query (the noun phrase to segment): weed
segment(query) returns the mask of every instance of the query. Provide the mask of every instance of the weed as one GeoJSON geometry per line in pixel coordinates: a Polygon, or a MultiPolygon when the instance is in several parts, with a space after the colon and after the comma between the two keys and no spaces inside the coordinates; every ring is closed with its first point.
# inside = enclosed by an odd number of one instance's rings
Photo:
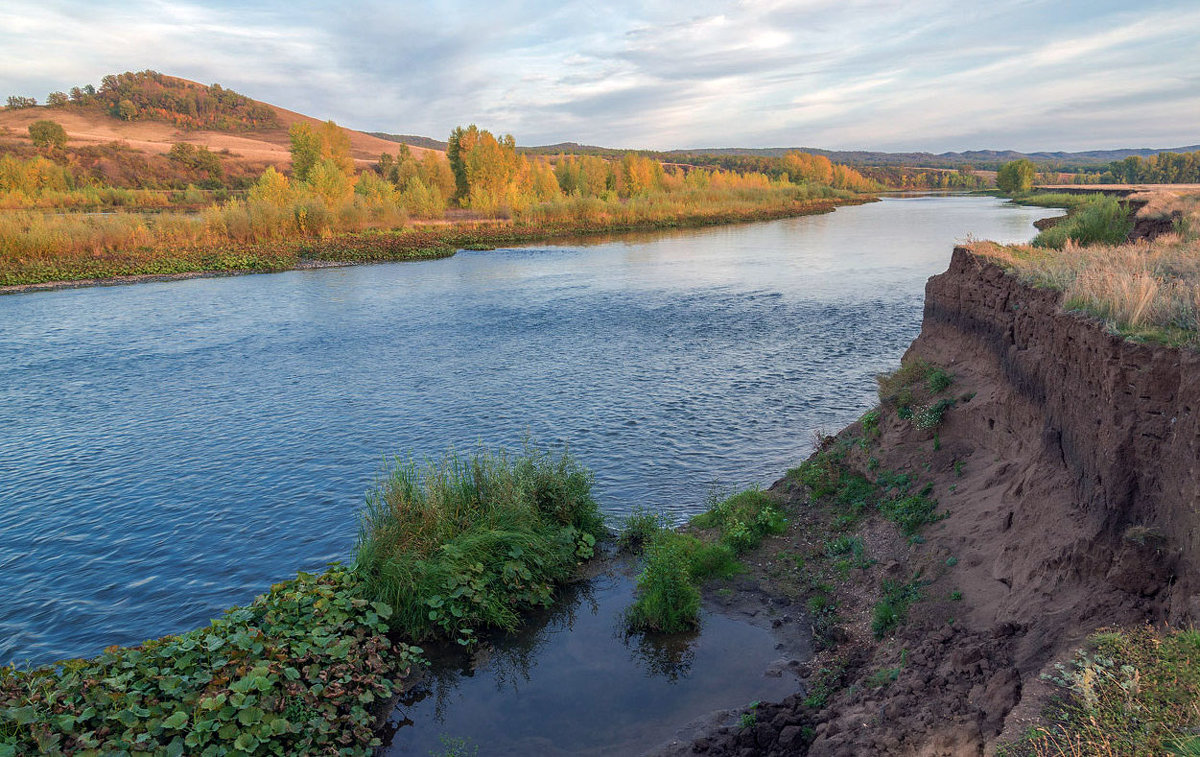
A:
{"type": "MultiPolygon", "coordinates": [[[[913,425],[920,429],[927,430],[936,428],[940,425],[947,410],[954,406],[956,401],[952,399],[943,399],[919,409],[915,413],[913,417],[913,425]]],[[[935,445],[935,449],[940,448],[940,444],[935,445]]]]}
{"type": "Polygon", "coordinates": [[[929,369],[926,376],[926,384],[931,394],[937,394],[948,388],[953,382],[953,376],[943,368],[934,366],[929,369]]]}
{"type": "Polygon", "coordinates": [[[951,601],[961,601],[963,597],[962,591],[958,590],[954,590],[949,593],[948,598],[951,601]]]}
{"type": "Polygon", "coordinates": [[[664,514],[642,507],[637,507],[625,520],[618,539],[619,548],[625,551],[637,553],[641,552],[647,544],[669,525],[664,514]]]}
{"type": "Polygon", "coordinates": [[[945,565],[949,567],[955,567],[958,563],[958,558],[954,556],[950,556],[945,560],[945,565]]]}
{"type": "Polygon", "coordinates": [[[897,525],[903,534],[910,537],[916,535],[921,528],[927,524],[935,522],[941,518],[935,514],[938,502],[922,493],[893,499],[885,500],[880,504],[880,509],[883,515],[897,525]]]}
{"type": "Polygon", "coordinates": [[[669,538],[657,538],[646,547],[644,568],[637,581],[637,597],[634,603],[626,612],[626,625],[630,630],[673,633],[695,628],[699,623],[700,594],[692,580],[687,544],[683,539],[669,538]]]}
{"type": "Polygon", "coordinates": [[[1006,752],[1013,755],[1070,754],[1194,754],[1196,743],[1195,730],[1200,724],[1200,632],[1193,630],[1161,631],[1148,627],[1100,632],[1091,637],[1087,649],[1079,651],[1070,663],[1055,665],[1056,672],[1046,677],[1063,691],[1047,713],[1051,724],[1038,728],[1019,743],[1007,745],[1006,752]]]}
{"type": "Polygon", "coordinates": [[[716,528],[720,533],[722,542],[739,554],[757,546],[766,535],[782,533],[786,527],[786,520],[769,495],[757,488],[752,488],[711,504],[708,510],[692,518],[692,524],[701,529],[716,528]]]}
{"type": "Polygon", "coordinates": [[[867,436],[872,438],[876,437],[881,433],[879,428],[881,417],[881,412],[879,408],[876,408],[863,415],[861,420],[864,432],[867,436]]]}
{"type": "Polygon", "coordinates": [[[873,608],[872,621],[872,629],[876,639],[881,639],[889,632],[905,621],[909,607],[920,598],[922,584],[915,580],[904,584],[891,579],[883,579],[883,596],[873,608]]]}
{"type": "Polygon", "coordinates": [[[751,704],[749,710],[741,715],[740,722],[740,730],[746,730],[752,728],[757,724],[757,709],[761,703],[756,701],[751,704]]]}
{"type": "Polygon", "coordinates": [[[901,650],[901,657],[897,666],[890,668],[883,668],[877,671],[865,680],[867,686],[874,688],[880,688],[898,680],[900,674],[907,664],[908,656],[908,651],[906,648],[901,650]]]}
{"type": "Polygon", "coordinates": [[[953,469],[956,477],[962,477],[965,466],[965,461],[961,460],[956,460],[953,465],[953,469]]]}
{"type": "Polygon", "coordinates": [[[1061,250],[1069,241],[1078,246],[1087,246],[1096,244],[1115,245],[1123,243],[1130,234],[1134,223],[1128,208],[1115,197],[1093,197],[1076,212],[1071,214],[1063,221],[1037,235],[1033,242],[1034,247],[1046,247],[1061,250]]]}

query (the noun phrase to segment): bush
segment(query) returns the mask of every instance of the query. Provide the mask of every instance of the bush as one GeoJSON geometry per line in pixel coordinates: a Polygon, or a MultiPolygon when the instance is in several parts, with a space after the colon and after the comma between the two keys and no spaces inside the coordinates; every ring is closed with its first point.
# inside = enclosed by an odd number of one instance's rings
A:
{"type": "Polygon", "coordinates": [[[666,518],[660,513],[638,506],[626,519],[618,538],[618,545],[621,550],[632,552],[640,552],[657,536],[667,527],[666,518]]]}
{"type": "Polygon", "coordinates": [[[396,464],[369,496],[362,519],[356,567],[371,597],[395,607],[390,626],[414,639],[438,636],[470,644],[476,628],[490,626],[511,629],[517,625],[521,609],[551,604],[556,584],[569,578],[580,560],[591,557],[596,539],[604,533],[603,521],[590,492],[592,477],[565,450],[557,458],[528,446],[522,455],[511,458],[502,451],[495,454],[482,450],[464,459],[451,454],[439,462],[396,464]]]}
{"type": "Polygon", "coordinates": [[[935,513],[938,504],[936,500],[930,498],[923,493],[901,497],[896,499],[885,500],[880,503],[880,509],[885,517],[895,523],[906,536],[915,536],[922,527],[940,519],[935,513]]]}
{"type": "Polygon", "coordinates": [[[1075,213],[1056,225],[1038,234],[1032,243],[1036,247],[1063,249],[1068,240],[1078,246],[1103,245],[1117,245],[1125,242],[1133,228],[1134,222],[1127,208],[1115,198],[1105,196],[1092,198],[1075,213]]]}
{"type": "Polygon", "coordinates": [[[692,581],[688,541],[669,537],[652,540],[646,550],[645,566],[637,581],[637,598],[626,614],[626,624],[630,630],[673,633],[695,628],[698,624],[701,594],[692,581]]]}
{"type": "Polygon", "coordinates": [[[68,136],[62,125],[54,121],[44,119],[35,121],[29,125],[28,130],[29,135],[35,147],[41,148],[62,149],[66,144],[68,136]]]}
{"type": "Polygon", "coordinates": [[[233,608],[205,628],[128,648],[112,647],[92,660],[72,660],[30,670],[0,667],[0,754],[135,753],[171,755],[245,753],[286,755],[316,753],[370,755],[377,744],[368,707],[393,695],[395,680],[406,676],[422,650],[402,644],[393,645],[385,634],[391,607],[366,599],[352,573],[336,566],[323,575],[300,574],[297,579],[276,585],[246,608],[233,608]]]}
{"type": "Polygon", "coordinates": [[[740,554],[757,546],[767,534],[782,534],[786,527],[786,520],[769,495],[756,487],[733,495],[710,506],[709,510],[692,518],[692,524],[702,529],[715,528],[720,532],[722,542],[730,547],[735,553],[740,554]]]}

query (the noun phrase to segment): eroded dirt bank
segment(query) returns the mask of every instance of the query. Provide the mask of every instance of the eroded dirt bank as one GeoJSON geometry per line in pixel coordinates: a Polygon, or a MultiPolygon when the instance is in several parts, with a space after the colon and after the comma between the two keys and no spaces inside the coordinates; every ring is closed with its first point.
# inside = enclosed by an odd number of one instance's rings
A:
{"type": "Polygon", "coordinates": [[[760,705],[747,727],[725,727],[692,742],[690,752],[713,754],[984,754],[1023,731],[1040,711],[1048,691],[1039,676],[1099,627],[1155,622],[1200,623],[1200,354],[1130,342],[1106,332],[1096,320],[1063,312],[1058,292],[1030,288],[964,248],[958,248],[948,271],[928,281],[923,329],[905,357],[905,364],[941,367],[952,380],[944,387],[915,370],[912,384],[884,402],[878,413],[826,440],[806,469],[791,472],[771,489],[787,504],[793,520],[787,534],[770,540],[751,558],[752,580],[763,590],[807,607],[787,620],[810,624],[821,651],[808,669],[805,689],[780,703],[760,705]],[[894,627],[880,628],[880,598],[904,593],[916,598],[894,627]],[[905,533],[902,506],[879,506],[885,500],[920,509],[916,496],[937,502],[927,523],[905,533]]]}

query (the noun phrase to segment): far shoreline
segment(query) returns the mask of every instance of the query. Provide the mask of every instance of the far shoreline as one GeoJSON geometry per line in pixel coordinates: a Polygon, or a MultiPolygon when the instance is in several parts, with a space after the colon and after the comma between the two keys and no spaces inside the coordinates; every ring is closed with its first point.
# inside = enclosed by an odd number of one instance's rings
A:
{"type": "MultiPolygon", "coordinates": [[[[494,250],[505,246],[590,238],[618,233],[667,231],[761,222],[828,213],[842,206],[853,206],[879,201],[878,195],[808,201],[784,208],[761,208],[750,213],[734,212],[711,216],[686,216],[660,221],[558,227],[520,226],[492,219],[457,223],[442,221],[427,222],[383,233],[396,237],[412,233],[429,234],[428,244],[400,251],[398,255],[365,259],[328,259],[321,257],[302,258],[286,268],[270,269],[201,270],[157,274],[153,273],[0,285],[0,296],[76,289],[178,281],[346,267],[377,263],[410,262],[451,257],[461,250],[494,250]],[[467,244],[445,244],[446,236],[458,242],[467,239],[467,244]]],[[[316,240],[315,244],[331,250],[324,254],[336,254],[337,245],[363,238],[363,233],[337,235],[325,240],[316,240]]],[[[296,244],[314,243],[313,240],[289,240],[296,244]]]]}

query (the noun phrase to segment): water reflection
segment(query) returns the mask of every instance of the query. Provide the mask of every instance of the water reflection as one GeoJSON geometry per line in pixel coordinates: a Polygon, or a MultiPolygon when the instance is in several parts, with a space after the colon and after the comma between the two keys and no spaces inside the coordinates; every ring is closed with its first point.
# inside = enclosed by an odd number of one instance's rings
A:
{"type": "Polygon", "coordinates": [[[554,754],[609,753],[642,748],[668,740],[677,728],[710,711],[786,695],[795,689],[795,679],[765,677],[764,672],[777,655],[773,637],[766,629],[705,612],[700,632],[663,636],[625,633],[620,620],[633,595],[632,566],[619,564],[598,577],[569,587],[558,606],[537,614],[532,623],[517,633],[491,637],[483,650],[472,655],[454,651],[435,660],[423,683],[402,697],[390,724],[394,730],[388,754],[422,754],[439,749],[442,738],[462,739],[479,747],[482,754],[554,754]]]}

